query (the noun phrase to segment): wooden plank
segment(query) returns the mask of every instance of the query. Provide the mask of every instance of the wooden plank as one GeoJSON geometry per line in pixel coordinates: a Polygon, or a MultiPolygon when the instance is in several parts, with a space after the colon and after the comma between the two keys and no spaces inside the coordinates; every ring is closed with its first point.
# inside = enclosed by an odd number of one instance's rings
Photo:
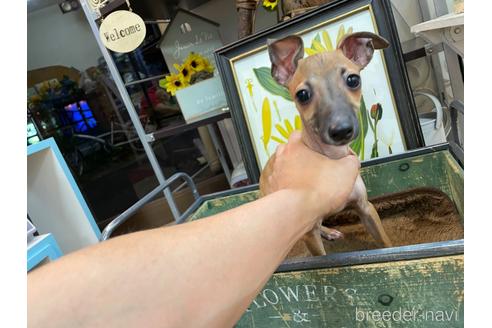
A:
{"type": "Polygon", "coordinates": [[[462,255],[426,259],[362,265],[356,266],[282,273],[275,274],[255,299],[238,323],[237,327],[417,327],[463,327],[464,302],[463,275],[464,259],[462,255]]]}

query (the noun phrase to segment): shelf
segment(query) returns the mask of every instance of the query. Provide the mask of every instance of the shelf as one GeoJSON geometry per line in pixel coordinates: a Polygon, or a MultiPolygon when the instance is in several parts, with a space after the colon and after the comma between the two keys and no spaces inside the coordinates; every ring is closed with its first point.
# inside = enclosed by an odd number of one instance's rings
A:
{"type": "Polygon", "coordinates": [[[161,129],[149,134],[151,140],[153,141],[195,129],[202,126],[217,122],[230,117],[230,110],[218,109],[207,114],[187,123],[183,120],[161,129]]]}
{"type": "Polygon", "coordinates": [[[464,58],[464,13],[458,14],[452,14],[444,15],[432,20],[427,21],[413,26],[411,28],[411,32],[414,33],[434,45],[442,43],[446,43],[458,54],[464,58]]]}
{"type": "Polygon", "coordinates": [[[164,75],[160,75],[147,78],[139,80],[129,82],[125,83],[125,87],[127,87],[133,85],[147,82],[155,80],[161,79],[167,76],[169,74],[162,74],[164,75]]]}

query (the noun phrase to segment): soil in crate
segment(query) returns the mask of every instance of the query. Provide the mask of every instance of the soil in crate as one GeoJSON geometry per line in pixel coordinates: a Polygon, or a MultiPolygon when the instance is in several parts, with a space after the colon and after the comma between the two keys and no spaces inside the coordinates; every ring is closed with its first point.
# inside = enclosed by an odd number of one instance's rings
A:
{"type": "MultiPolygon", "coordinates": [[[[371,200],[381,218],[384,227],[394,246],[401,246],[451,240],[462,239],[464,235],[463,225],[454,203],[446,194],[439,190],[428,188],[419,188],[400,193],[392,194],[375,198],[371,200]]],[[[366,250],[380,248],[367,231],[356,214],[352,210],[347,210],[325,219],[323,225],[341,231],[344,235],[343,239],[332,241],[323,240],[327,254],[333,253],[366,250]]],[[[288,258],[312,256],[302,241],[295,245],[289,254],[288,258]]]]}

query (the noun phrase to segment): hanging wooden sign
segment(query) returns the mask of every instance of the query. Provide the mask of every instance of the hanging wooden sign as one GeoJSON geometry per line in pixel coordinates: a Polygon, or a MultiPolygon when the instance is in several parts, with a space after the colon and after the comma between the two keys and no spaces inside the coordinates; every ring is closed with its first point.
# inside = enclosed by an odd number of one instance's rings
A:
{"type": "Polygon", "coordinates": [[[104,45],[110,50],[121,53],[126,53],[135,50],[144,40],[146,33],[146,29],[145,24],[141,17],[134,13],[129,11],[119,10],[121,11],[116,11],[107,16],[103,21],[100,27],[100,37],[104,45]]]}

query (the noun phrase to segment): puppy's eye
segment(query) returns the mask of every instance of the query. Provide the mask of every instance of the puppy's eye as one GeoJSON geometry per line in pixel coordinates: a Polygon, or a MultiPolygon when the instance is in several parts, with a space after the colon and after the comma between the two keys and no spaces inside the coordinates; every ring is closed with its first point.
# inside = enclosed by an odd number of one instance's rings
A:
{"type": "Polygon", "coordinates": [[[296,93],[296,97],[299,102],[299,103],[304,104],[308,103],[310,101],[311,97],[311,93],[306,89],[301,89],[296,93]]]}
{"type": "Polygon", "coordinates": [[[351,74],[347,77],[346,82],[347,86],[352,89],[356,89],[360,86],[361,82],[360,80],[360,76],[355,74],[351,74]]]}

